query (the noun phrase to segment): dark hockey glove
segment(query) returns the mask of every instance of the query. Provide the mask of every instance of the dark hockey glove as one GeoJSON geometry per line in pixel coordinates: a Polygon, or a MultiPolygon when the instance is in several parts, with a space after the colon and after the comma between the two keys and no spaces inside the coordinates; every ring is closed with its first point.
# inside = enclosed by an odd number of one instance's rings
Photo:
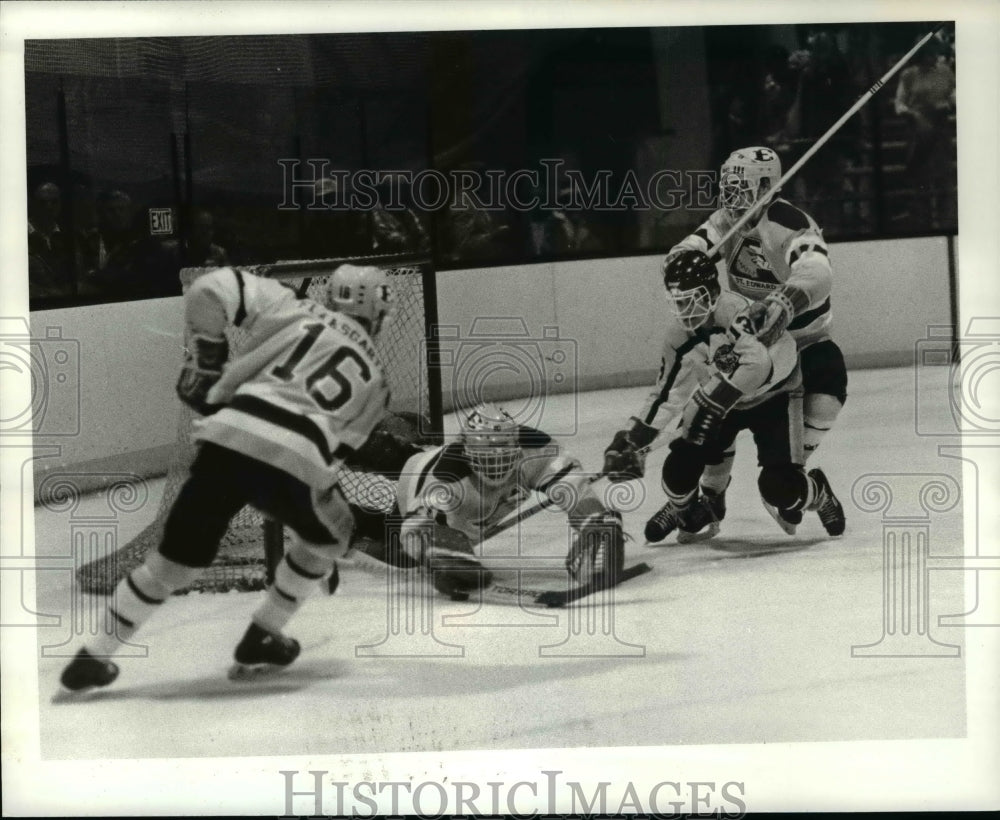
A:
{"type": "Polygon", "coordinates": [[[631,428],[616,432],[611,443],[605,450],[603,472],[613,483],[643,478],[645,457],[640,451],[653,441],[658,433],[656,429],[634,418],[631,428]]]}
{"type": "Polygon", "coordinates": [[[423,450],[417,443],[416,434],[404,424],[399,423],[398,418],[389,413],[376,426],[366,441],[347,461],[348,466],[368,472],[380,473],[394,480],[398,478],[407,460],[423,450]]]}
{"type": "Polygon", "coordinates": [[[217,411],[221,406],[207,403],[207,395],[210,390],[220,379],[229,354],[228,344],[225,337],[218,339],[195,335],[190,339],[186,359],[176,386],[177,394],[182,401],[200,414],[208,415],[217,411]]]}
{"type": "Polygon", "coordinates": [[[460,531],[445,525],[435,523],[430,526],[430,548],[424,552],[424,570],[430,574],[434,589],[456,601],[467,600],[471,593],[487,587],[492,583],[493,577],[492,572],[481,564],[474,554],[474,549],[471,539],[460,531]]]}
{"type": "Polygon", "coordinates": [[[720,375],[717,374],[694,392],[684,409],[682,424],[683,438],[693,445],[700,446],[709,443],[717,436],[723,420],[729,411],[742,396],[742,392],[720,375]]]}

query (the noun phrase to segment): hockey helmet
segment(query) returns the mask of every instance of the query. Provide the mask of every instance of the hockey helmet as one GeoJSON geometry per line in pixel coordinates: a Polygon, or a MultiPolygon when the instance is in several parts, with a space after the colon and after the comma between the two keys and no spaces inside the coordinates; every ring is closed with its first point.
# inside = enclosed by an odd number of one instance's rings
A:
{"type": "Polygon", "coordinates": [[[780,159],[773,149],[766,147],[748,147],[733,152],[724,162],[720,172],[720,205],[732,219],[737,220],[769,191],[774,188],[780,179],[782,173],[780,159]]]}
{"type": "Polygon", "coordinates": [[[328,304],[335,310],[350,316],[362,323],[373,337],[378,334],[387,315],[391,312],[394,296],[386,273],[378,267],[343,264],[337,268],[331,276],[328,285],[328,304]]]}
{"type": "Polygon", "coordinates": [[[663,267],[664,284],[668,301],[672,312],[685,329],[694,330],[702,326],[713,311],[721,293],[716,267],[705,253],[693,250],[684,250],[667,257],[663,267]]]}
{"type": "Polygon", "coordinates": [[[499,483],[506,479],[517,465],[522,453],[518,441],[518,426],[514,419],[506,410],[493,404],[481,403],[461,416],[461,440],[466,454],[475,472],[487,482],[499,483]]]}

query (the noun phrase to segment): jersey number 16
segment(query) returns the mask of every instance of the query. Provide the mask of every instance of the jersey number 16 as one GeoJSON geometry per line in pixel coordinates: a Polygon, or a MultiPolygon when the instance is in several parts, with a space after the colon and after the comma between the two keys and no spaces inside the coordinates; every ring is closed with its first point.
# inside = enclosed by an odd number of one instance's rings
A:
{"type": "MultiPolygon", "coordinates": [[[[317,365],[312,365],[304,380],[305,389],[318,406],[328,412],[334,412],[345,406],[354,395],[353,375],[366,385],[372,378],[371,367],[352,347],[340,346],[317,365]],[[331,379],[337,389],[331,396],[328,391],[329,383],[331,379]],[[353,366],[347,367],[348,362],[353,362],[353,366]]],[[[305,333],[285,361],[272,368],[271,375],[284,382],[291,382],[297,377],[295,371],[306,357],[325,328],[324,323],[317,322],[304,325],[305,333]]]]}

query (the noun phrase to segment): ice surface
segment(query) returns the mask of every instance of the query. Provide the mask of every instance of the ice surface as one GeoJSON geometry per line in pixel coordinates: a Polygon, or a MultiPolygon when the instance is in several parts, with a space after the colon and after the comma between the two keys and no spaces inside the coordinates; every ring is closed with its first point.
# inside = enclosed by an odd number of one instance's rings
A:
{"type": "MultiPolygon", "coordinates": [[[[121,676],[112,687],[76,704],[49,704],[65,659],[100,622],[99,600],[73,598],[68,571],[39,572],[38,611],[63,617],[60,625],[39,629],[41,754],[48,759],[239,756],[441,750],[962,737],[965,733],[964,657],[852,657],[852,646],[878,643],[892,614],[919,610],[886,602],[883,577],[884,512],[858,509],[851,490],[865,474],[946,474],[961,483],[961,461],[938,455],[940,439],[915,434],[915,378],[913,369],[852,371],[849,400],[836,426],[810,464],[824,467],[848,512],[846,535],[830,540],[812,512],[794,537],[784,535],[762,509],[756,488],[753,441],[742,434],[724,528],[714,543],[642,547],[642,524],[663,502],[658,476],[664,449],[649,458],[645,495],[625,515],[626,529],[636,537],[627,547],[627,562],[648,561],[655,571],[615,589],[611,605],[591,600],[562,611],[433,600],[430,631],[386,643],[388,600],[383,576],[347,568],[336,596],[311,598],[287,629],[303,643],[304,653],[291,669],[265,680],[236,685],[225,678],[231,654],[261,593],[206,594],[174,597],[140,634],[148,656],[120,658],[121,676]]],[[[643,389],[552,396],[545,405],[546,426],[576,431],[564,442],[589,471],[600,469],[602,448],[642,400],[643,389]]],[[[938,617],[965,612],[962,572],[932,571],[925,591],[930,630],[918,646],[962,646],[962,629],[940,626],[938,617]]],[[[516,551],[560,562],[567,544],[564,518],[547,511],[486,546],[492,556],[516,551]]],[[[107,504],[98,496],[84,499],[75,512],[36,511],[36,547],[39,555],[67,555],[75,528],[88,516],[107,515],[107,504]]],[[[962,556],[961,504],[948,512],[931,512],[897,498],[923,515],[932,555],[962,556]]],[[[920,371],[920,413],[939,428],[952,424],[947,401],[947,367],[920,371]]],[[[141,529],[155,509],[162,482],[152,482],[146,508],[117,516],[115,537],[122,543],[141,529]]],[[[917,620],[894,629],[920,630],[917,620]]]]}

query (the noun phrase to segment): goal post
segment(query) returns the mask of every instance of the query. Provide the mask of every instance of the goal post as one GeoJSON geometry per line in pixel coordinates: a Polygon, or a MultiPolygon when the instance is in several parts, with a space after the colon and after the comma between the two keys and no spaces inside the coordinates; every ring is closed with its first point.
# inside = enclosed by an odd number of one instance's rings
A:
{"type": "MultiPolygon", "coordinates": [[[[236,267],[250,273],[287,282],[302,296],[324,302],[328,277],[342,264],[374,265],[386,271],[393,285],[395,300],[393,313],[374,343],[391,389],[390,411],[405,429],[412,429],[417,443],[435,443],[441,439],[443,419],[435,328],[437,324],[434,273],[426,255],[395,254],[328,259],[298,260],[236,267]]],[[[223,591],[263,589],[283,551],[287,534],[278,522],[268,521],[258,512],[247,506],[232,519],[214,563],[191,588],[223,591]]],[[[163,496],[154,520],[128,543],[78,568],[77,581],[82,591],[92,594],[110,594],[119,580],[143,561],[148,552],[158,547],[168,513],[183,484],[197,449],[190,433],[197,413],[181,403],[174,459],[168,469],[163,496]]],[[[343,466],[336,476],[349,502],[364,509],[389,514],[395,501],[395,485],[388,477],[343,466]]],[[[182,288],[186,289],[198,276],[216,268],[186,268],[181,271],[182,288]]],[[[240,354],[241,330],[232,327],[227,333],[232,356],[240,354]]]]}

